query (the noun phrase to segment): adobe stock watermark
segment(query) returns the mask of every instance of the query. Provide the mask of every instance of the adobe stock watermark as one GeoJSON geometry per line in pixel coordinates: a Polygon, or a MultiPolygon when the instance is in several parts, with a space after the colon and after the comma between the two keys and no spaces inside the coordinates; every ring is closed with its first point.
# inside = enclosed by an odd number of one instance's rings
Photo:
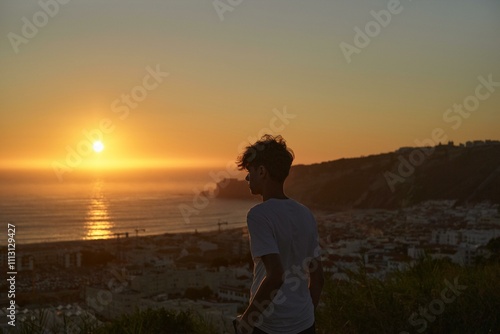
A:
{"type": "MultiPolygon", "coordinates": [[[[444,282],[446,286],[440,293],[440,297],[433,300],[425,307],[419,307],[419,311],[412,313],[407,322],[413,327],[418,327],[416,329],[417,333],[423,333],[427,328],[429,323],[435,322],[435,319],[445,311],[446,305],[451,303],[467,289],[467,286],[459,284],[457,275],[452,283],[445,279],[444,282]]],[[[403,331],[399,334],[409,334],[411,332],[403,331]]]]}
{"type": "Polygon", "coordinates": [[[380,35],[382,28],[386,28],[391,23],[393,16],[401,13],[404,8],[401,4],[400,0],[389,0],[387,4],[387,9],[383,9],[379,11],[371,10],[370,13],[374,19],[366,23],[363,30],[357,26],[354,27],[355,34],[353,38],[353,44],[342,41],[339,46],[348,64],[352,63],[352,55],[361,53],[362,49],[368,47],[373,39],[380,35]]]}
{"type": "MultiPolygon", "coordinates": [[[[108,118],[104,118],[99,121],[98,126],[90,130],[84,129],[82,131],[83,139],[73,146],[66,145],[66,158],[63,162],[57,161],[52,161],[52,168],[59,181],[62,182],[64,174],[72,171],[80,165],[86,157],[93,153],[93,143],[99,141],[103,141],[104,135],[108,135],[114,131],[116,126],[112,119],[108,118]]],[[[155,68],[148,66],[146,68],[146,73],[143,78],[141,84],[134,86],[128,93],[124,93],[118,98],[112,101],[110,105],[111,111],[116,114],[122,122],[129,117],[131,110],[137,108],[140,102],[144,101],[150,92],[158,88],[165,78],[171,74],[164,72],[160,69],[160,65],[158,63],[155,68]]]]}
{"type": "Polygon", "coordinates": [[[40,9],[32,15],[31,19],[24,16],[21,18],[22,24],[20,35],[10,31],[7,36],[13,50],[17,55],[20,51],[19,47],[23,44],[27,44],[38,35],[40,29],[41,29],[47,25],[51,18],[53,18],[59,13],[60,5],[65,5],[71,1],[69,0],[39,0],[38,3],[40,9]]]}
{"type": "MultiPolygon", "coordinates": [[[[178,207],[185,223],[190,224],[190,217],[198,214],[209,205],[211,199],[217,196],[220,188],[225,188],[231,181],[228,179],[237,177],[241,173],[236,167],[234,161],[229,161],[226,165],[226,169],[216,173],[212,171],[208,173],[212,181],[206,183],[202,190],[198,188],[193,188],[194,195],[193,200],[191,205],[183,203],[179,204],[178,207]]],[[[253,143],[260,139],[263,135],[268,134],[275,135],[284,130],[287,125],[290,124],[290,119],[295,119],[297,115],[288,113],[285,105],[281,111],[276,108],[271,112],[275,115],[270,119],[268,127],[262,128],[255,137],[250,136],[246,139],[249,141],[242,141],[237,148],[239,154],[250,143],[253,143]]]]}
{"type": "Polygon", "coordinates": [[[242,0],[213,0],[212,4],[220,20],[220,21],[224,21],[224,14],[227,12],[231,12],[244,1],[242,0]]]}
{"type": "MultiPolygon", "coordinates": [[[[412,150],[407,159],[402,155],[398,156],[399,164],[397,168],[397,173],[388,171],[384,172],[384,177],[389,188],[394,193],[396,189],[396,185],[404,182],[415,173],[417,167],[421,166],[435,151],[435,146],[448,140],[448,136],[444,129],[437,127],[432,130],[430,137],[422,140],[416,139],[414,142],[418,147],[412,150]]],[[[482,76],[477,77],[479,83],[475,88],[474,93],[465,97],[461,104],[455,104],[444,112],[442,118],[445,123],[451,124],[451,128],[455,131],[461,127],[464,119],[468,119],[473,113],[479,109],[481,102],[489,99],[500,85],[500,82],[495,82],[491,73],[486,78],[482,76]]]]}

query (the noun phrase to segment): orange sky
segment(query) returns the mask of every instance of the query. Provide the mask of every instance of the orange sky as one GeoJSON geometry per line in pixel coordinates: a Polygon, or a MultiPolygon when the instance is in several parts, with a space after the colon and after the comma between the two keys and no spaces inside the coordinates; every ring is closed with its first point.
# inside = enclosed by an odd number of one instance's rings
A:
{"type": "Polygon", "coordinates": [[[476,139],[500,139],[499,123],[500,87],[484,85],[484,81],[500,82],[499,3],[493,0],[467,1],[401,1],[385,27],[376,21],[373,11],[380,17],[389,10],[388,1],[306,3],[302,1],[244,2],[228,11],[219,13],[210,1],[109,1],[66,1],[46,0],[52,7],[42,8],[40,3],[3,2],[0,6],[0,28],[4,37],[0,42],[1,95],[0,108],[0,167],[52,167],[58,165],[74,168],[161,166],[224,166],[235,159],[243,143],[254,140],[261,134],[269,131],[282,134],[296,153],[296,163],[309,163],[392,151],[402,146],[415,145],[415,140],[430,138],[433,129],[442,128],[448,139],[460,142],[476,139]],[[88,152],[86,132],[105,143],[102,153],[88,152]],[[356,44],[356,26],[366,33],[366,27],[376,30],[367,45],[356,44]],[[342,42],[358,50],[347,57],[342,42]],[[471,112],[452,108],[467,102],[471,112]]]}

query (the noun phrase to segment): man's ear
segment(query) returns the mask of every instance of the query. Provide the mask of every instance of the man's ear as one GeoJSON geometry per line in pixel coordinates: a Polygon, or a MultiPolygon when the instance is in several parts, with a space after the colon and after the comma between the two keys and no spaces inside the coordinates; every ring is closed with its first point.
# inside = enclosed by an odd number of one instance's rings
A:
{"type": "Polygon", "coordinates": [[[262,177],[266,176],[267,174],[267,172],[266,168],[262,165],[261,164],[258,168],[259,176],[262,177]]]}

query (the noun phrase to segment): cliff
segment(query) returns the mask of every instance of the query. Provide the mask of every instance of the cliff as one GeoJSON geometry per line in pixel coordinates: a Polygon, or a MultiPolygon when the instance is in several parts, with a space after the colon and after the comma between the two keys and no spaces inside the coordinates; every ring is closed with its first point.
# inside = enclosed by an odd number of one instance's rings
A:
{"type": "MultiPolygon", "coordinates": [[[[217,183],[216,197],[220,198],[231,199],[244,199],[255,200],[259,197],[251,194],[250,190],[246,181],[233,178],[224,179],[217,183]]],[[[202,192],[203,195],[207,196],[211,195],[207,192],[202,192]]]]}

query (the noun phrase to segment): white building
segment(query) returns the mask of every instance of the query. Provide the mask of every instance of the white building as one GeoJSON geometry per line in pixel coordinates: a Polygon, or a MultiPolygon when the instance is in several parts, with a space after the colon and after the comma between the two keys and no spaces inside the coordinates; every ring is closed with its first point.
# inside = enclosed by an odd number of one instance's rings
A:
{"type": "Polygon", "coordinates": [[[479,245],[463,244],[461,244],[457,249],[457,251],[452,258],[452,261],[458,264],[463,265],[473,265],[478,254],[477,252],[479,245]]]}
{"type": "Polygon", "coordinates": [[[249,301],[250,296],[249,292],[249,288],[242,288],[225,285],[221,285],[218,290],[218,296],[221,300],[226,301],[233,301],[238,302],[242,304],[247,304],[249,301]]]}
{"type": "Polygon", "coordinates": [[[416,247],[413,245],[408,248],[407,253],[408,257],[415,259],[421,258],[425,255],[425,251],[421,248],[416,247]]]}
{"type": "Polygon", "coordinates": [[[430,242],[434,244],[449,245],[457,245],[460,241],[460,235],[459,231],[455,230],[433,230],[431,234],[431,238],[430,242]]]}
{"type": "Polygon", "coordinates": [[[462,238],[463,242],[470,244],[477,245],[486,245],[490,240],[495,238],[500,237],[500,231],[499,229],[495,229],[493,230],[464,230],[462,233],[462,238]]]}

